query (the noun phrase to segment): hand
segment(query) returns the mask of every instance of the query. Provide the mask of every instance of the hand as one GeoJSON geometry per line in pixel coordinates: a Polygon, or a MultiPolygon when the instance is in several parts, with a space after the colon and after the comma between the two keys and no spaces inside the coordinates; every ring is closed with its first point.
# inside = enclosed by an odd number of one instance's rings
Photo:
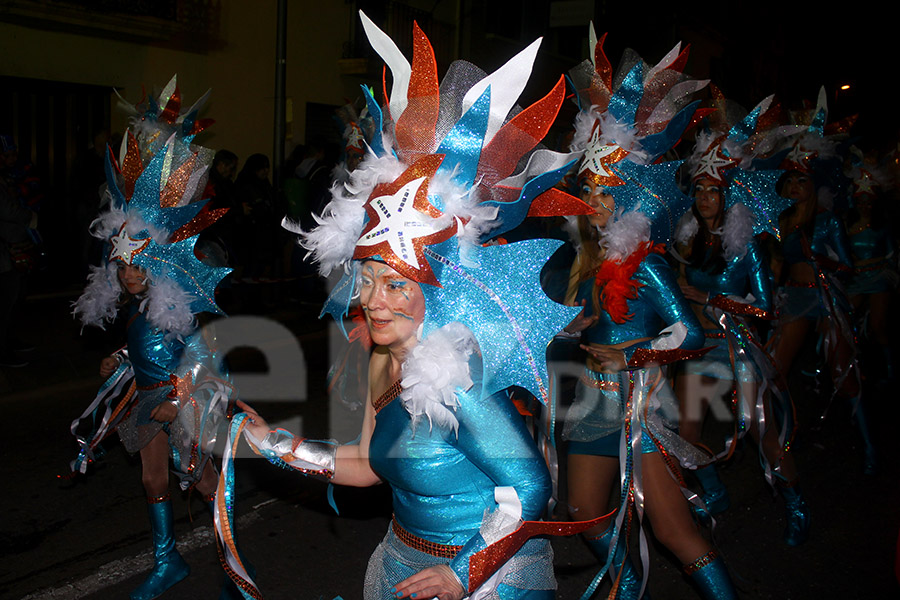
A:
{"type": "Polygon", "coordinates": [[[108,378],[113,374],[120,364],[118,360],[112,356],[110,356],[101,360],[99,372],[100,376],[104,378],[108,378]]]}
{"type": "Polygon", "coordinates": [[[582,308],[581,312],[564,328],[564,332],[571,334],[578,333],[588,328],[598,321],[599,316],[595,315],[590,317],[585,317],[584,310],[585,302],[583,299],[581,303],[582,308]]]}
{"type": "Polygon", "coordinates": [[[627,369],[627,362],[625,358],[625,354],[623,350],[609,346],[590,346],[581,344],[581,348],[588,352],[600,366],[600,372],[605,373],[616,373],[627,369]]]}
{"type": "Polygon", "coordinates": [[[171,423],[177,416],[179,410],[177,406],[170,401],[164,401],[154,408],[150,415],[150,418],[156,421],[166,423],[171,423]]]}
{"type": "Polygon", "coordinates": [[[254,437],[261,442],[264,439],[271,429],[267,422],[251,407],[238,399],[237,406],[249,416],[246,420],[245,429],[254,437]]]}
{"type": "Polygon", "coordinates": [[[680,285],[682,293],[686,299],[702,304],[706,304],[709,299],[709,294],[700,290],[697,288],[686,283],[681,283],[680,285]]]}
{"type": "Polygon", "coordinates": [[[450,567],[445,564],[427,568],[411,576],[397,584],[391,591],[395,598],[412,598],[426,600],[437,598],[441,600],[461,600],[466,592],[450,567]]]}

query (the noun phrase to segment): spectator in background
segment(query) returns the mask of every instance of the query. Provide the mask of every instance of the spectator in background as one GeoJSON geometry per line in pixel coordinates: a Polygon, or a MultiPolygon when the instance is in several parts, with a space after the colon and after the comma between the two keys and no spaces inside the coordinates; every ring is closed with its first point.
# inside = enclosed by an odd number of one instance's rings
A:
{"type": "Polygon", "coordinates": [[[15,255],[16,244],[29,241],[28,229],[37,227],[37,214],[21,205],[10,193],[6,185],[0,184],[0,366],[11,367],[22,367],[29,364],[18,355],[17,350],[23,350],[22,344],[13,340],[10,329],[13,321],[12,317],[24,294],[22,258],[15,255]]]}

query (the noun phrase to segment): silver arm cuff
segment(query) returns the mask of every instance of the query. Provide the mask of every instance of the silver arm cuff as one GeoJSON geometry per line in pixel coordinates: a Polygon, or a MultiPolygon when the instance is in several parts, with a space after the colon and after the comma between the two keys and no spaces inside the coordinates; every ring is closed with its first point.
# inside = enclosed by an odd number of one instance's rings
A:
{"type": "Polygon", "coordinates": [[[324,479],[330,479],[334,476],[335,458],[338,446],[336,442],[329,440],[308,440],[302,438],[298,440],[291,434],[284,430],[273,430],[268,433],[262,441],[251,440],[261,453],[274,462],[279,462],[307,475],[324,479]]]}

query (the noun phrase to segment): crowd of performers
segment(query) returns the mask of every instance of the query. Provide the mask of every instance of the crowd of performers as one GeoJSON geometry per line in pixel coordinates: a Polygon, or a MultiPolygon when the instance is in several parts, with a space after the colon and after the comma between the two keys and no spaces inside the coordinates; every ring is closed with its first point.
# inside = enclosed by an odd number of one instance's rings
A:
{"type": "Polygon", "coordinates": [[[891,378],[886,307],[898,280],[890,234],[879,217],[879,168],[858,156],[848,171],[839,138],[826,135],[824,96],[810,112],[788,123],[771,97],[745,112],[712,87],[703,109],[697,97],[708,84],[683,73],[688,54],[677,47],[654,66],[628,51],[615,71],[591,29],[592,58],[561,79],[544,97],[525,109],[515,104],[530,75],[539,39],[490,75],[465,61],[454,63],[440,83],[429,39],[415,26],[412,62],[363,14],[365,34],[392,74],[382,103],[364,86],[366,125],[352,128],[363,157],[332,187],[332,199],[310,232],[286,222],[324,275],[341,274],[322,311],[343,324],[354,306],[363,311],[370,347],[361,433],[353,444],[309,440],[270,426],[254,409],[239,401],[217,354],[212,327],[198,327],[197,314],[217,311],[214,290],[229,270],[197,250],[198,235],[221,215],[205,206],[203,179],[212,154],[193,140],[208,122],[197,118],[203,101],[184,111],[174,78],[160,95],[134,108],[133,129],[106,164],[111,208],[92,225],[92,234],[107,242],[107,263],[94,268],[74,310],[84,323],[102,326],[127,311],[127,345],[100,365],[105,382],[93,404],[72,427],[82,449],[72,468],[84,471],[102,440],[116,430],[129,451],[140,453],[156,564],[131,598],[156,599],[190,572],[176,548],[167,467],[173,456],[183,489],[195,488],[211,504],[226,580],[221,597],[261,598],[251,557],[239,550],[234,537],[234,453],[241,439],[272,463],[342,486],[391,485],[394,514],[387,533],[369,560],[365,598],[553,598],[556,590],[551,537],[581,534],[600,561],[586,598],[607,578],[617,599],[648,597],[647,528],[681,562],[701,598],[736,599],[736,588],[704,530],[730,503],[715,466],[729,459],[747,432],[758,447],[762,476],[785,500],[787,545],[805,543],[811,519],[790,449],[795,426],[787,378],[806,339],[814,333],[836,397],[846,400],[863,441],[862,469],[871,474],[878,464],[860,378],[858,340],[864,332],[881,351],[883,381],[891,378]],[[541,145],[568,94],[579,106],[571,148],[556,152],[541,145]],[[702,435],[708,407],[723,397],[732,411],[732,433],[719,443],[702,435]],[[569,354],[582,363],[573,398],[564,396],[557,364],[546,365],[547,348],[552,356],[569,354]],[[530,430],[512,398],[533,396],[545,426],[530,430]],[[551,520],[561,460],[565,460],[567,520],[551,520]],[[843,194],[851,201],[843,221],[821,201],[827,195],[835,207],[843,194]],[[209,453],[228,431],[220,476],[209,453]],[[571,258],[555,277],[547,262],[569,251],[571,258]],[[673,160],[673,148],[687,146],[696,142],[687,160],[673,160]]]}

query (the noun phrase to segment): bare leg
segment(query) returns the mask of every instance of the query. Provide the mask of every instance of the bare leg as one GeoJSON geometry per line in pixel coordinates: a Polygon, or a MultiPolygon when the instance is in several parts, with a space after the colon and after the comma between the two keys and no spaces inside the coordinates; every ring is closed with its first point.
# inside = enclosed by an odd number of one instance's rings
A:
{"type": "Polygon", "coordinates": [[[159,497],[168,494],[169,482],[169,474],[168,470],[169,460],[168,435],[163,431],[159,431],[140,451],[142,470],[142,481],[148,497],[159,497]]]}
{"type": "MultiPolygon", "coordinates": [[[[570,515],[573,520],[589,520],[603,515],[609,512],[609,497],[618,479],[618,459],[614,457],[571,454],[568,457],[568,498],[570,515]]],[[[608,526],[600,526],[586,531],[584,535],[589,537],[602,534],[608,526]]]]}
{"type": "Polygon", "coordinates": [[[688,503],[675,480],[671,476],[659,453],[642,454],[642,468],[646,502],[646,513],[651,523],[655,537],[685,565],[710,551],[711,547],[700,534],[691,516],[688,503]]]}

